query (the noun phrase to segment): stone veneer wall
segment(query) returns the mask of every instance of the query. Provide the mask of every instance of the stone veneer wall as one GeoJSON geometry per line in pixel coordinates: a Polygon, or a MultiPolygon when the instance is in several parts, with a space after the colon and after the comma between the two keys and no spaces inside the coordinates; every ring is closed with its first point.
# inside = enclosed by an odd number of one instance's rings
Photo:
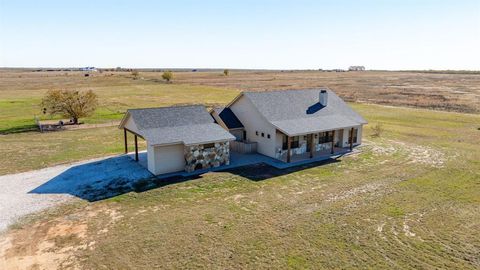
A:
{"type": "Polygon", "coordinates": [[[203,145],[185,146],[184,150],[185,158],[186,162],[185,171],[192,172],[196,169],[206,169],[214,167],[218,167],[222,165],[230,165],[229,154],[229,142],[227,141],[225,142],[219,142],[215,143],[213,148],[209,148],[205,149],[203,145]]]}

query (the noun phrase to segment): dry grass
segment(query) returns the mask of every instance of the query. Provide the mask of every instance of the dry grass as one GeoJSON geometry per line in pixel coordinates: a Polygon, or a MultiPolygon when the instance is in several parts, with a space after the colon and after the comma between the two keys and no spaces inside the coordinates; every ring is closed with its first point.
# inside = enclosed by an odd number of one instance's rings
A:
{"type": "Polygon", "coordinates": [[[0,269],[4,263],[27,265],[50,266],[51,260],[44,259],[47,254],[56,254],[54,265],[77,267],[81,269],[121,269],[125,268],[146,269],[160,268],[173,269],[183,268],[232,269],[347,269],[351,268],[416,269],[478,269],[480,265],[479,211],[480,145],[479,116],[465,114],[369,105],[354,105],[370,122],[365,131],[365,145],[360,154],[342,158],[340,162],[319,165],[315,164],[287,170],[277,170],[261,165],[248,167],[226,172],[205,174],[202,178],[174,184],[158,183],[161,187],[138,193],[133,192],[95,203],[80,202],[54,209],[32,218],[17,226],[5,236],[0,251],[0,269]],[[382,122],[385,130],[381,138],[372,137],[371,125],[382,122]],[[59,231],[60,237],[48,232],[59,231]]]}
{"type": "MultiPolygon", "coordinates": [[[[302,72],[236,72],[232,71],[227,78],[220,73],[177,73],[176,82],[180,83],[195,84],[238,89],[243,90],[301,89],[325,86],[331,88],[348,101],[372,103],[389,105],[419,107],[423,108],[474,113],[480,111],[480,74],[446,74],[403,72],[376,72],[372,71],[364,72],[320,72],[316,71],[302,72]]],[[[149,77],[158,77],[157,73],[144,73],[149,77]]]]}

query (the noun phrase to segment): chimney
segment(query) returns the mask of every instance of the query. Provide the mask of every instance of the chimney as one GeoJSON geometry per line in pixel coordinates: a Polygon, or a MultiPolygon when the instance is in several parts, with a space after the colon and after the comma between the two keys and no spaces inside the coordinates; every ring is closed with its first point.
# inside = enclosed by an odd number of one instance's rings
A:
{"type": "Polygon", "coordinates": [[[319,96],[319,103],[323,106],[327,106],[328,96],[327,91],[325,90],[321,90],[319,96]]]}

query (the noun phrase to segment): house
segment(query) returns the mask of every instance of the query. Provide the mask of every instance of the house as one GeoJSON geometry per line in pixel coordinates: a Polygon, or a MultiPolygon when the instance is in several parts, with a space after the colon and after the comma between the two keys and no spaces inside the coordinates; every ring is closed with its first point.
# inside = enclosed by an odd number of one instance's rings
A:
{"type": "Polygon", "coordinates": [[[206,169],[223,165],[228,165],[230,161],[229,142],[236,138],[216,123],[203,105],[167,107],[160,108],[128,109],[118,128],[124,129],[125,147],[127,153],[127,132],[132,133],[135,139],[135,158],[138,162],[138,148],[137,137],[143,138],[147,145],[147,167],[150,172],[156,175],[179,171],[185,171],[189,172],[200,169],[206,169]]]}
{"type": "Polygon", "coordinates": [[[351,71],[365,71],[365,67],[363,66],[350,66],[348,70],[351,71]]]}
{"type": "Polygon", "coordinates": [[[237,141],[244,141],[248,143],[256,142],[256,151],[261,154],[287,162],[294,160],[309,158],[328,152],[333,155],[337,149],[347,148],[351,150],[354,146],[361,144],[362,126],[368,122],[352,109],[339,97],[332,91],[328,89],[313,89],[307,90],[270,91],[260,92],[244,92],[239,95],[224,109],[210,111],[215,119],[220,118],[221,126],[225,128],[231,133],[235,135],[237,141]]]}
{"type": "MultiPolygon", "coordinates": [[[[208,112],[205,107],[200,105],[157,108],[131,109],[127,111],[118,128],[124,129],[125,145],[125,152],[127,152],[127,133],[133,134],[135,139],[135,158],[138,162],[138,137],[143,138],[147,145],[147,169],[156,175],[182,171],[191,172],[197,170],[214,168],[231,164],[231,151],[238,153],[234,157],[239,159],[250,153],[257,155],[258,160],[267,158],[278,163],[286,164],[292,162],[309,160],[318,157],[330,157],[339,153],[344,153],[352,150],[354,146],[361,144],[363,125],[368,122],[352,109],[330,89],[311,89],[309,90],[297,90],[254,92],[242,92],[224,108],[216,108],[208,112]]],[[[256,160],[254,156],[250,156],[249,160],[256,160]]]]}

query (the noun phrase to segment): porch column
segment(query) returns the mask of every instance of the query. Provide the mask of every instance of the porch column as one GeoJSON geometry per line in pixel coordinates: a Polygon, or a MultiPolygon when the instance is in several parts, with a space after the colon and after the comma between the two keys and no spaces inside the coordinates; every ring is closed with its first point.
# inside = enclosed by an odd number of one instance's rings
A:
{"type": "Polygon", "coordinates": [[[314,141],[313,143],[314,134],[309,134],[309,138],[310,150],[310,158],[313,158],[314,148],[314,141]]]}
{"type": "Polygon", "coordinates": [[[135,161],[138,161],[139,160],[138,155],[138,148],[137,135],[134,135],[135,147],[135,161]]]}
{"type": "Polygon", "coordinates": [[[290,163],[291,159],[290,154],[291,156],[291,137],[287,136],[287,163],[290,163]]]}
{"type": "Polygon", "coordinates": [[[335,130],[333,130],[332,133],[332,141],[331,150],[331,154],[334,154],[335,137],[335,130]]]}
{"type": "Polygon", "coordinates": [[[353,132],[354,128],[351,128],[350,131],[350,136],[349,140],[350,146],[350,150],[354,149],[353,148],[353,132]]]}
{"type": "Polygon", "coordinates": [[[125,154],[129,153],[128,152],[127,137],[127,131],[124,127],[124,140],[125,154]]]}

